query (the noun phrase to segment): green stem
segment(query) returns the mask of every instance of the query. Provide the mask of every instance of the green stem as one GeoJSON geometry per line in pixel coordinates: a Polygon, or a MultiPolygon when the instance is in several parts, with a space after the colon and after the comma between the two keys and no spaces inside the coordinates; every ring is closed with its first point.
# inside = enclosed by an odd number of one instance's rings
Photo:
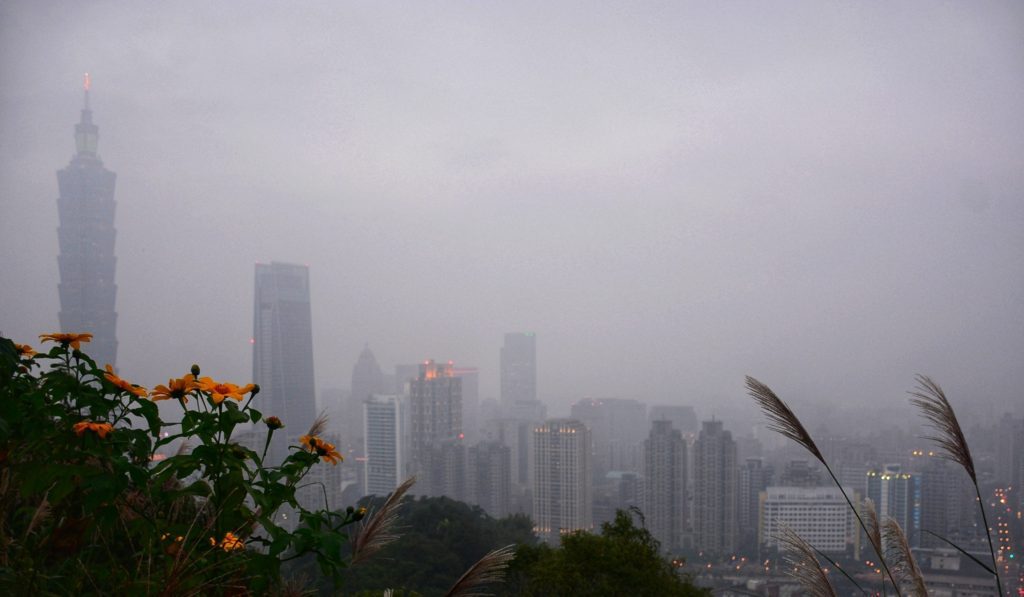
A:
{"type": "Polygon", "coordinates": [[[976,480],[973,479],[975,488],[981,513],[992,560],[994,575],[997,583],[998,595],[1001,597],[1004,595],[998,571],[998,565],[996,559],[990,530],[987,518],[985,503],[981,496],[979,487],[976,480]]]}

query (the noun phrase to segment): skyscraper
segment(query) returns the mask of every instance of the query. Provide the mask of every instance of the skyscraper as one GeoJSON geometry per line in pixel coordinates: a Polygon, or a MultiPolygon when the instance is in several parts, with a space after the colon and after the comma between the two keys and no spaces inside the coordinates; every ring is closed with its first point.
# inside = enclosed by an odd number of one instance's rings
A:
{"type": "Polygon", "coordinates": [[[738,521],[740,549],[749,554],[758,554],[758,526],[761,492],[765,491],[772,482],[774,471],[772,467],[764,465],[761,458],[748,458],[745,463],[739,470],[737,515],[738,521]]]}
{"type": "Polygon", "coordinates": [[[882,470],[870,470],[867,474],[867,497],[873,501],[880,521],[891,518],[898,522],[913,547],[920,547],[921,487],[921,476],[903,472],[900,464],[886,464],[882,470]]]}
{"type": "Polygon", "coordinates": [[[721,421],[704,421],[694,448],[694,463],[695,485],[694,497],[695,537],[696,545],[707,552],[723,555],[731,553],[736,549],[738,533],[737,500],[738,473],[736,463],[736,445],[729,431],[725,431],[721,421]]]}
{"type": "Polygon", "coordinates": [[[417,492],[423,495],[443,495],[448,487],[458,484],[458,480],[452,480],[449,472],[458,469],[459,450],[449,442],[462,440],[462,412],[461,387],[462,379],[454,375],[452,363],[438,364],[429,359],[420,365],[418,377],[410,382],[411,439],[410,443],[414,470],[418,479],[417,492]]]}
{"type": "Polygon", "coordinates": [[[626,471],[639,472],[642,467],[642,446],[649,429],[646,408],[646,404],[633,399],[607,398],[603,399],[582,399],[571,405],[571,417],[581,421],[591,430],[594,454],[593,466],[596,474],[602,478],[610,471],[626,471]]]}
{"type": "Polygon", "coordinates": [[[644,443],[644,503],[643,512],[648,527],[664,551],[673,551],[683,547],[683,535],[686,523],[686,444],[680,431],[674,428],[670,421],[659,420],[653,422],[649,437],[644,443]]]}
{"type": "Polygon", "coordinates": [[[481,442],[468,450],[468,462],[470,486],[470,501],[484,509],[488,514],[495,518],[506,517],[510,512],[511,482],[511,448],[498,442],[481,442]]]}
{"type": "Polygon", "coordinates": [[[502,404],[507,405],[519,402],[532,402],[537,400],[536,375],[536,336],[532,333],[506,333],[504,337],[504,344],[500,351],[500,386],[502,404]]]}
{"type": "Polygon", "coordinates": [[[579,530],[588,530],[592,529],[591,460],[591,436],[587,427],[575,419],[552,419],[534,428],[535,462],[534,470],[533,509],[534,530],[540,539],[550,544],[558,544],[562,534],[579,530]]]}
{"type": "Polygon", "coordinates": [[[88,352],[99,365],[116,364],[117,349],[116,328],[117,315],[115,308],[117,288],[115,282],[116,258],[114,254],[115,235],[114,220],[116,204],[114,198],[116,175],[104,167],[98,153],[98,128],[93,122],[89,100],[90,80],[86,73],[84,83],[84,105],[75,132],[76,152],[68,166],[57,172],[59,191],[58,205],[59,219],[58,236],[60,253],[58,259],[60,278],[59,289],[60,305],[59,322],[62,331],[73,333],[89,332],[94,335],[88,352]]]}
{"type": "Polygon", "coordinates": [[[254,331],[253,336],[253,379],[261,388],[257,408],[267,416],[278,416],[285,423],[287,433],[277,433],[271,449],[271,462],[279,464],[287,454],[287,446],[307,431],[316,416],[312,331],[308,267],[300,265],[273,263],[255,265],[254,331]]]}
{"type": "Polygon", "coordinates": [[[368,397],[363,404],[364,412],[365,476],[365,492],[369,495],[387,495],[406,479],[407,454],[406,433],[404,422],[404,405],[401,397],[392,395],[377,395],[368,397]]]}

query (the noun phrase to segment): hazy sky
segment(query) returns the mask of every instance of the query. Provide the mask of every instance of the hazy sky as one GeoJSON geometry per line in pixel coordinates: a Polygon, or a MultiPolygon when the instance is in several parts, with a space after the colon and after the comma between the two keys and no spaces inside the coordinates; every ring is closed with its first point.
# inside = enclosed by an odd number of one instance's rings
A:
{"type": "Polygon", "coordinates": [[[92,102],[104,165],[116,172],[119,367],[125,376],[150,385],[182,373],[196,360],[215,376],[247,382],[251,374],[253,263],[275,260],[310,264],[317,387],[348,386],[352,366],[366,341],[385,367],[430,357],[480,367],[483,397],[497,395],[499,346],[505,331],[526,330],[538,334],[539,392],[557,414],[584,395],[695,403],[702,415],[744,407],[743,374],[754,374],[796,403],[843,401],[904,406],[914,372],[931,373],[973,414],[1024,405],[1024,2],[775,3],[365,2],[0,2],[0,331],[21,341],[58,328],[56,171],[71,159],[84,71],[93,74],[92,102]]]}

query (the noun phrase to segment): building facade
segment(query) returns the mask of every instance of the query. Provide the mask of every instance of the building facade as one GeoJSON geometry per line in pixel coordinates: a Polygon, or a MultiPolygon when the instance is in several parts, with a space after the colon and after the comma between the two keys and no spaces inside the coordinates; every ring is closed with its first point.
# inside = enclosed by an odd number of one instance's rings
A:
{"type": "Polygon", "coordinates": [[[557,545],[564,534],[582,530],[587,531],[592,529],[592,501],[591,436],[587,427],[575,419],[552,419],[534,428],[534,467],[533,510],[534,530],[540,539],[548,544],[557,545]]]}
{"type": "Polygon", "coordinates": [[[252,340],[253,352],[253,379],[261,388],[257,408],[267,416],[277,416],[284,422],[287,433],[276,433],[270,451],[271,463],[280,463],[287,455],[287,446],[295,444],[300,436],[306,433],[316,416],[316,400],[313,361],[312,327],[309,282],[309,271],[306,266],[280,263],[256,264],[255,273],[254,329],[252,340]]]}
{"type": "Polygon", "coordinates": [[[715,554],[725,555],[733,553],[737,549],[738,533],[737,499],[738,475],[736,459],[736,445],[729,431],[724,430],[722,421],[704,421],[694,447],[694,526],[695,544],[702,550],[715,554]]]}
{"type": "Polygon", "coordinates": [[[761,511],[758,524],[760,545],[769,550],[786,548],[779,540],[788,527],[812,546],[823,553],[844,554],[853,544],[854,518],[839,488],[833,487],[803,487],[768,487],[761,495],[761,511]]]}
{"type": "Polygon", "coordinates": [[[671,422],[657,419],[653,423],[648,439],[644,442],[643,499],[643,511],[647,527],[661,544],[663,551],[672,552],[683,548],[683,534],[686,528],[687,498],[686,470],[687,460],[686,444],[679,429],[674,428],[671,422]]]}
{"type": "Polygon", "coordinates": [[[416,492],[422,495],[445,495],[448,481],[443,477],[456,466],[450,461],[456,457],[457,447],[450,444],[462,440],[462,421],[461,378],[454,376],[453,363],[440,364],[428,360],[419,365],[418,376],[410,382],[410,445],[413,468],[418,480],[416,492]]]}
{"type": "Polygon", "coordinates": [[[116,204],[114,197],[116,174],[105,168],[98,153],[98,128],[93,122],[89,99],[89,79],[87,74],[84,86],[84,106],[75,129],[75,153],[68,166],[57,172],[59,191],[58,205],[59,219],[58,235],[59,251],[58,261],[60,280],[58,289],[60,301],[59,323],[61,331],[72,333],[93,333],[88,352],[100,367],[107,364],[116,365],[118,343],[116,333],[117,314],[115,308],[117,287],[115,281],[116,260],[114,249],[116,235],[114,221],[116,204]]]}
{"type": "Polygon", "coordinates": [[[387,495],[407,478],[408,456],[405,423],[405,408],[401,397],[393,395],[372,395],[363,403],[364,439],[364,453],[366,460],[364,468],[364,490],[367,495],[387,495]]]}

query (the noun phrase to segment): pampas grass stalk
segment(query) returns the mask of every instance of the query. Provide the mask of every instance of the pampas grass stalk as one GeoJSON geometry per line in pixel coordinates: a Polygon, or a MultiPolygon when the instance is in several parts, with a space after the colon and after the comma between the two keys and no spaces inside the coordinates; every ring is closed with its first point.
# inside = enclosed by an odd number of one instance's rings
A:
{"type": "Polygon", "coordinates": [[[355,565],[365,560],[399,537],[394,532],[394,527],[397,522],[397,512],[402,499],[415,482],[415,477],[411,477],[405,481],[393,491],[379,510],[368,515],[362,522],[352,541],[352,556],[351,565],[355,565]]]}
{"type": "Polygon", "coordinates": [[[897,574],[902,582],[909,581],[913,597],[927,597],[928,593],[922,573],[914,557],[906,536],[903,530],[895,519],[888,518],[883,525],[883,535],[886,546],[886,552],[892,562],[897,574]]]}
{"type": "Polygon", "coordinates": [[[947,459],[960,464],[968,474],[975,488],[991,555],[993,573],[995,577],[999,595],[1004,595],[1003,591],[990,530],[984,501],[981,495],[973,460],[964,434],[953,409],[941,387],[928,376],[919,374],[915,376],[917,387],[908,393],[912,396],[911,401],[919,410],[936,434],[926,438],[938,444],[947,459]]]}
{"type": "MultiPolygon", "coordinates": [[[[770,422],[769,429],[781,434],[801,445],[823,465],[844,497],[865,533],[870,537],[871,534],[859,512],[806,429],[785,402],[780,398],[765,384],[750,376],[746,376],[746,384],[748,392],[768,418],[770,422]]],[[[897,595],[901,594],[894,577],[887,564],[879,547],[875,547],[876,553],[889,579],[896,588],[897,595]]]]}
{"type": "Polygon", "coordinates": [[[787,549],[786,561],[794,567],[791,571],[787,566],[787,574],[796,580],[811,597],[836,597],[836,592],[827,575],[823,570],[812,548],[806,541],[790,528],[784,527],[781,535],[778,539],[787,549]]]}
{"type": "Polygon", "coordinates": [[[444,596],[447,597],[483,597],[491,594],[481,592],[477,589],[485,585],[504,581],[504,574],[510,562],[515,556],[515,545],[509,545],[489,552],[485,555],[466,571],[455,583],[444,596]]]}

